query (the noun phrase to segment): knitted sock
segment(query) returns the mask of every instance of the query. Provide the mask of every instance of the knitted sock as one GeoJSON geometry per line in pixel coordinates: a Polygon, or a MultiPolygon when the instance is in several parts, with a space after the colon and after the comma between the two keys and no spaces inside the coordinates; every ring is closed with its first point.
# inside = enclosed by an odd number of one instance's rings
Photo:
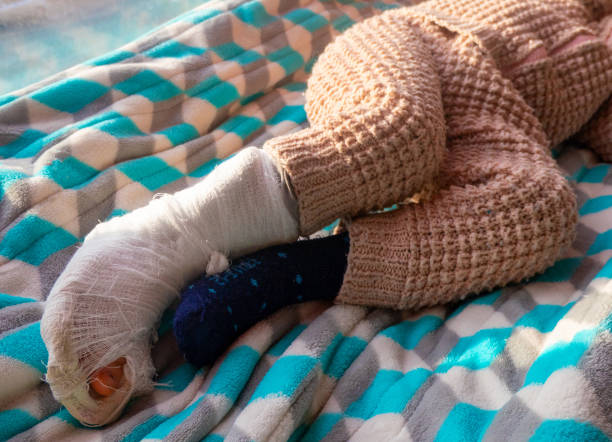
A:
{"type": "Polygon", "coordinates": [[[267,246],[296,240],[298,232],[296,217],[285,202],[286,189],[281,183],[280,176],[267,154],[257,148],[247,148],[215,169],[200,183],[174,194],[155,199],[148,205],[99,225],[89,234],[56,282],[48,297],[41,323],[41,334],[49,352],[46,378],[55,397],[81,422],[92,426],[106,424],[117,417],[131,396],[148,392],[152,389],[153,365],[149,354],[156,324],[162,313],[179,295],[186,283],[205,271],[210,274],[224,270],[228,264],[226,255],[237,256],[267,246]]]}
{"type": "Polygon", "coordinates": [[[348,232],[338,235],[268,248],[236,260],[228,270],[215,275],[202,277],[191,284],[182,294],[181,301],[175,315],[174,330],[181,350],[189,361],[198,366],[210,364],[241,334],[257,322],[284,306],[313,300],[334,299],[340,289],[347,263],[349,244],[348,232]]]}

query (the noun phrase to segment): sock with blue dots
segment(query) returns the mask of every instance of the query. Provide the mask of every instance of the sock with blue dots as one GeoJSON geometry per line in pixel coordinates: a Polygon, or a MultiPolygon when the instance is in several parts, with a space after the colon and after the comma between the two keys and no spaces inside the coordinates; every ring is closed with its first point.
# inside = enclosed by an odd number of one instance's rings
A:
{"type": "Polygon", "coordinates": [[[349,245],[348,233],[267,248],[234,261],[227,271],[214,275],[204,276],[192,283],[182,294],[181,301],[175,315],[174,330],[180,348],[188,361],[198,366],[210,364],[241,334],[253,325],[284,306],[314,300],[333,300],[340,289],[346,268],[349,245]]]}

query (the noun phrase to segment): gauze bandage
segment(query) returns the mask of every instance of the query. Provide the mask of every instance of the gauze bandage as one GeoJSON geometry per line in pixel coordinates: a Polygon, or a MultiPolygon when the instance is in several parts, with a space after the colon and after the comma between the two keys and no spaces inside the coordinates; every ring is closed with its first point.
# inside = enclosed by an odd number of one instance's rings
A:
{"type": "Polygon", "coordinates": [[[180,290],[188,281],[205,272],[210,274],[224,270],[228,265],[228,259],[270,245],[297,240],[298,233],[297,217],[287,200],[287,192],[273,163],[263,151],[255,148],[247,148],[214,170],[201,183],[172,195],[165,195],[155,199],[148,205],[123,216],[98,225],[87,237],[53,287],[47,300],[41,324],[41,333],[49,352],[47,379],[55,396],[80,421],[89,425],[102,425],[116,418],[129,398],[151,390],[154,371],[150,355],[155,326],[165,308],[178,296],[180,290]],[[111,363],[120,357],[126,358],[122,384],[114,394],[102,399],[96,399],[89,394],[89,379],[94,371],[111,363]]]}

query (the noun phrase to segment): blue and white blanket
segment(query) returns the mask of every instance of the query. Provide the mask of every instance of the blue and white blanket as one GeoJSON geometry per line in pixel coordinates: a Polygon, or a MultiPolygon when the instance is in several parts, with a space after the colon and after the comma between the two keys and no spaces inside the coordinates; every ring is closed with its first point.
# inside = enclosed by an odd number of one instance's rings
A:
{"type": "Polygon", "coordinates": [[[453,305],[412,313],[313,302],[288,308],[251,328],[214,366],[197,369],[182,361],[170,329],[172,312],[161,321],[160,340],[153,351],[160,378],[155,393],[132,401],[120,421],[98,430],[81,427],[52,397],[43,379],[47,354],[39,333],[39,321],[49,289],[86,234],[99,222],[146,204],[156,193],[174,191],[197,182],[218,163],[247,144],[260,146],[267,138],[306,126],[303,93],[311,66],[327,42],[352,24],[399,4],[386,0],[226,0],[209,2],[132,44],[0,99],[0,439],[31,440],[307,440],[574,440],[606,441],[612,434],[612,166],[599,163],[591,152],[570,145],[558,150],[558,161],[576,187],[581,215],[575,244],[555,266],[533,280],[453,305]]]}

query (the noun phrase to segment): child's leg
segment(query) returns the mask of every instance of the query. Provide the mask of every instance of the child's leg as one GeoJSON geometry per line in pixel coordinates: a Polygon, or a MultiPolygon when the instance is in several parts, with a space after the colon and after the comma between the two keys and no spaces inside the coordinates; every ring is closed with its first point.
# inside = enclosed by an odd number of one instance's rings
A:
{"type": "Polygon", "coordinates": [[[300,234],[307,235],[316,231],[340,217],[354,217],[387,207],[411,197],[435,182],[446,153],[446,126],[441,94],[439,72],[421,32],[410,24],[410,8],[398,8],[354,25],[330,44],[317,60],[309,80],[306,95],[306,109],[311,126],[301,131],[269,140],[264,146],[289,177],[299,208],[300,234]]]}
{"type": "Polygon", "coordinates": [[[274,165],[263,151],[249,147],[217,168],[201,183],[172,195],[166,195],[135,211],[97,226],[87,237],[51,290],[41,323],[41,333],[49,351],[47,379],[56,398],[62,402],[76,418],[89,425],[102,425],[115,417],[132,394],[151,390],[153,370],[150,355],[150,348],[156,323],[164,309],[174,300],[187,282],[204,272],[215,273],[227,267],[226,255],[237,256],[261,247],[295,240],[297,236],[296,216],[285,203],[285,190],[274,165]]]}
{"type": "MultiPolygon", "coordinates": [[[[153,370],[148,353],[153,326],[162,311],[177,295],[184,283],[208,269],[209,273],[221,270],[226,263],[220,251],[237,255],[296,238],[299,227],[283,204],[282,186],[272,193],[267,180],[256,179],[247,193],[243,184],[253,176],[242,172],[262,165],[259,157],[252,155],[246,159],[240,170],[222,169],[222,187],[213,177],[175,196],[162,198],[141,209],[96,228],[66,268],[51,292],[42,324],[42,335],[49,349],[48,379],[54,393],[78,419],[97,426],[113,419],[132,393],[149,389],[153,370]],[[87,393],[90,375],[123,357],[124,381],[119,383],[120,391],[98,401],[87,393]]],[[[310,234],[341,216],[364,214],[410,197],[435,180],[445,153],[445,127],[438,74],[429,50],[404,16],[383,15],[354,26],[327,48],[315,67],[309,83],[309,101],[308,114],[312,128],[268,142],[265,147],[290,177],[293,191],[298,200],[300,233],[310,234]],[[378,58],[380,47],[391,52],[389,57],[378,58]],[[345,64],[359,70],[337,69],[345,64]],[[365,121],[375,122],[374,126],[364,125],[365,121]],[[378,38],[381,44],[369,45],[378,38]]]]}
{"type": "Polygon", "coordinates": [[[175,315],[174,328],[179,345],[187,360],[199,366],[212,363],[237,337],[253,325],[284,306],[307,301],[327,299],[332,300],[337,295],[343,280],[349,246],[348,233],[329,237],[292,243],[268,248],[236,260],[228,270],[215,275],[202,277],[190,285],[181,295],[181,302],[175,315]]]}

